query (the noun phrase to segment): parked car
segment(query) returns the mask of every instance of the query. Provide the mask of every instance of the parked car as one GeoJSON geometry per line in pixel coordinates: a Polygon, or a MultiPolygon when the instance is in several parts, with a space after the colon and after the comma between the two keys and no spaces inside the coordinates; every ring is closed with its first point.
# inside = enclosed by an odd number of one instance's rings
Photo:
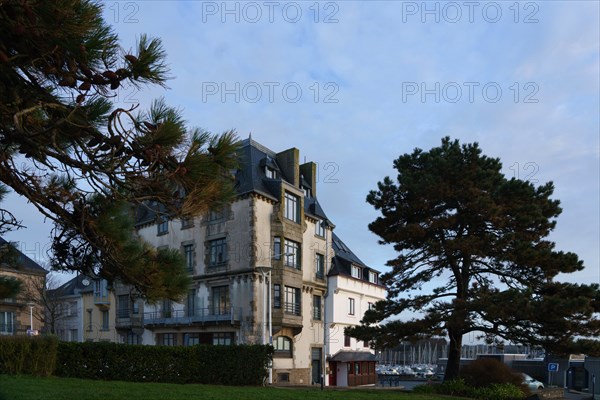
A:
{"type": "Polygon", "coordinates": [[[523,382],[530,390],[539,390],[544,389],[544,384],[541,382],[522,372],[523,382]]]}

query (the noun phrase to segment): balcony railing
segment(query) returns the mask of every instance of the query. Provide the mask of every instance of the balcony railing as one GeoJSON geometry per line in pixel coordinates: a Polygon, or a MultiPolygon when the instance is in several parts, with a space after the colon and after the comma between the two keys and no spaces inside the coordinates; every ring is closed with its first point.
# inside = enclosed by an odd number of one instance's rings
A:
{"type": "Polygon", "coordinates": [[[143,325],[143,315],[139,313],[135,314],[126,313],[122,312],[117,312],[116,327],[121,329],[125,328],[142,327],[143,325]]]}
{"type": "Polygon", "coordinates": [[[110,299],[108,293],[95,292],[94,295],[94,304],[99,305],[110,305],[110,299]]]}
{"type": "Polygon", "coordinates": [[[301,305],[297,303],[285,303],[285,308],[284,306],[285,313],[290,314],[297,315],[301,315],[301,305]]]}
{"type": "Polygon", "coordinates": [[[199,308],[190,313],[185,310],[176,310],[168,312],[163,311],[145,312],[143,320],[144,325],[156,325],[187,324],[221,322],[233,323],[237,321],[241,320],[241,309],[231,307],[230,309],[224,310],[214,310],[210,308],[199,308]]]}

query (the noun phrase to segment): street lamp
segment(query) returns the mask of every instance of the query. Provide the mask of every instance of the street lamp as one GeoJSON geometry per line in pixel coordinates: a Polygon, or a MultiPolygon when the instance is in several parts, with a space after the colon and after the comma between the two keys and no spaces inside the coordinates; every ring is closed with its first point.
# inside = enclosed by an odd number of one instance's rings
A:
{"type": "MultiPolygon", "coordinates": [[[[266,337],[266,332],[268,332],[268,339],[268,343],[272,345],[272,321],[271,298],[271,270],[274,268],[271,266],[257,266],[256,268],[261,274],[263,278],[263,319],[262,342],[263,345],[267,344],[266,337]],[[267,307],[268,309],[268,331],[267,330],[267,307]],[[266,279],[268,279],[268,288],[267,290],[266,279]],[[268,294],[268,303],[267,300],[267,292],[268,294]]],[[[268,383],[272,385],[273,379],[273,373],[272,360],[269,367],[268,383]]]]}
{"type": "Polygon", "coordinates": [[[33,309],[35,304],[32,302],[28,302],[27,305],[29,306],[30,310],[30,327],[27,333],[29,334],[27,335],[33,335],[33,309]]]}

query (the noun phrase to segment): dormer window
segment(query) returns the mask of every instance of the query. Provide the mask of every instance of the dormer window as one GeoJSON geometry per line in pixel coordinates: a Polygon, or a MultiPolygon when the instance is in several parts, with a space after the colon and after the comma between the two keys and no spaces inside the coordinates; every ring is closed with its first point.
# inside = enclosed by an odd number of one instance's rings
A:
{"type": "Polygon", "coordinates": [[[279,171],[280,171],[278,166],[274,159],[273,159],[269,156],[268,156],[261,160],[260,165],[264,170],[264,171],[266,178],[271,179],[279,179],[279,171]]]}
{"type": "Polygon", "coordinates": [[[305,198],[309,198],[312,197],[312,188],[310,184],[305,180],[303,175],[300,175],[300,186],[303,192],[305,198]]]}
{"type": "Polygon", "coordinates": [[[265,173],[267,178],[272,179],[276,179],[278,178],[276,170],[267,166],[265,168],[265,173]]]}
{"type": "Polygon", "coordinates": [[[368,281],[371,283],[377,284],[378,282],[378,275],[377,273],[373,271],[369,271],[368,276],[368,281]]]}
{"type": "Polygon", "coordinates": [[[353,265],[352,264],[351,271],[351,275],[352,277],[357,279],[361,279],[362,274],[362,270],[360,267],[353,265]]]}

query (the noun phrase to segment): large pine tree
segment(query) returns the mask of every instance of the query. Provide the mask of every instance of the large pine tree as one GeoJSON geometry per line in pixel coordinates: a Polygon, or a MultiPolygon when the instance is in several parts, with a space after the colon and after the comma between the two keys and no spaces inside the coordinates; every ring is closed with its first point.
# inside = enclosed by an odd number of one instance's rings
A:
{"type": "MultiPolygon", "coordinates": [[[[112,107],[111,99],[125,82],[140,87],[153,84],[164,85],[168,72],[160,40],[141,35],[134,51],[128,52],[119,47],[118,38],[102,18],[100,2],[88,0],[8,0],[0,2],[0,182],[29,201],[46,217],[57,224],[53,234],[54,266],[132,284],[149,299],[177,298],[187,291],[188,280],[181,257],[174,251],[158,251],[134,237],[134,213],[137,207],[155,205],[156,213],[170,218],[194,216],[228,201],[233,194],[231,169],[235,167],[236,137],[230,132],[218,136],[187,128],[178,110],[168,106],[161,100],[155,101],[148,112],[112,107]]],[[[16,222],[8,211],[1,210],[0,227],[16,222]]]]}
{"type": "Polygon", "coordinates": [[[378,189],[370,192],[366,200],[382,213],[368,228],[379,236],[381,244],[392,244],[399,255],[387,263],[393,269],[382,277],[389,291],[387,300],[377,304],[375,311],[366,313],[362,326],[349,330],[350,334],[365,339],[376,337],[379,345],[395,345],[402,340],[445,335],[449,338],[448,362],[445,379],[458,376],[463,334],[479,332],[490,341],[507,340],[544,347],[547,351],[566,352],[573,347],[576,335],[593,336],[600,334],[600,324],[594,313],[600,312],[600,294],[598,285],[578,285],[553,282],[557,274],[579,271],[585,267],[575,254],[556,251],[554,243],[546,239],[554,227],[561,210],[558,200],[551,199],[554,184],[550,183],[537,187],[531,183],[503,176],[501,160],[483,155],[477,143],[464,145],[444,137],[441,146],[427,151],[417,149],[394,160],[394,167],[398,172],[396,183],[389,177],[378,183],[378,189]],[[410,319],[402,314],[408,311],[415,313],[410,319]]]}

